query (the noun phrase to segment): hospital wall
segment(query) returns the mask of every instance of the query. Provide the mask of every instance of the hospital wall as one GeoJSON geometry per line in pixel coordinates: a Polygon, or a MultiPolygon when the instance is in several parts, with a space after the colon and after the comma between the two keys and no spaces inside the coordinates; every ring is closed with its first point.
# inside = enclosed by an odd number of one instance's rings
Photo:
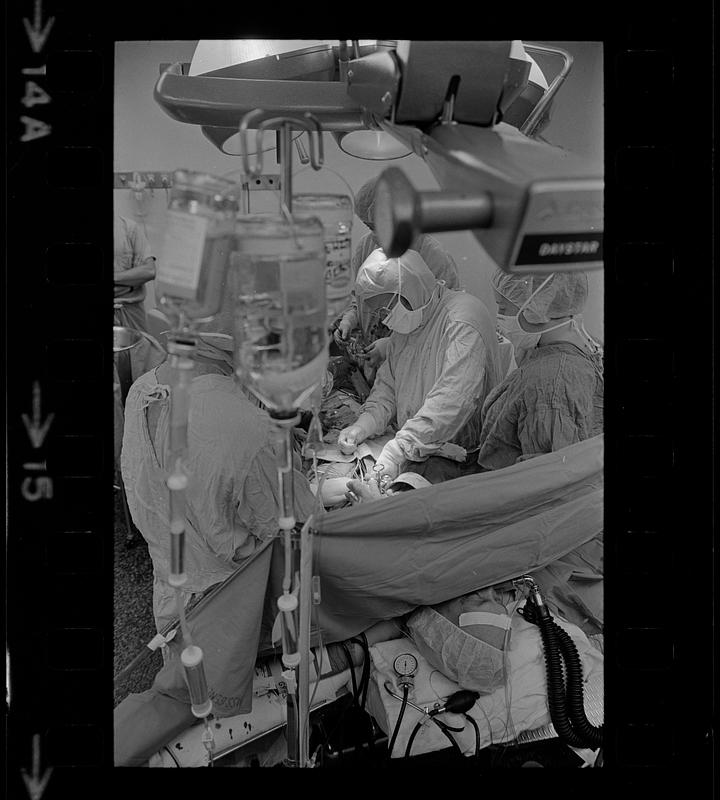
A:
{"type": "MultiPolygon", "coordinates": [[[[178,122],[168,117],[152,97],[162,62],[191,62],[195,41],[116,42],[114,118],[114,172],[169,172],[180,167],[233,177],[241,175],[241,159],[221,153],[202,134],[199,127],[178,122]]],[[[575,56],[573,68],[557,97],[552,119],[542,135],[550,142],[588,157],[602,159],[602,45],[598,43],[557,43],[575,56]]],[[[415,154],[393,162],[371,162],[353,158],[343,153],[329,134],[325,134],[325,168],[318,173],[297,163],[293,191],[347,193],[347,187],[337,172],[355,192],[366,180],[380,174],[389,164],[401,167],[415,187],[421,191],[440,188],[427,164],[415,154]]],[[[493,314],[496,308],[489,279],[495,265],[470,232],[436,234],[438,238],[455,259],[465,289],[482,299],[493,314]]],[[[166,219],[167,192],[160,187],[151,192],[145,189],[139,201],[130,189],[115,189],[114,195],[115,212],[134,219],[144,228],[155,255],[161,260],[166,219]]],[[[603,339],[603,280],[600,271],[590,274],[591,294],[585,317],[588,330],[599,338],[603,339]]],[[[277,210],[277,195],[270,191],[251,191],[250,211],[277,210]]],[[[281,173],[274,151],[265,153],[264,173],[281,173]]],[[[539,63],[550,79],[560,67],[556,58],[539,63]]],[[[368,231],[356,217],[353,224],[353,246],[368,231]]],[[[155,307],[154,284],[149,283],[146,304],[148,308],[155,307]]]]}

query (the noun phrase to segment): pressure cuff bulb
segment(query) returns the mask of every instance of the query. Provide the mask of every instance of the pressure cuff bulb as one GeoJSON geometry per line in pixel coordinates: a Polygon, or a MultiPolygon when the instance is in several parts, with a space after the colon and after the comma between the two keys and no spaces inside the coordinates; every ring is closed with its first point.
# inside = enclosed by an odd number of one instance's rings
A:
{"type": "Polygon", "coordinates": [[[468,690],[460,690],[449,697],[446,702],[441,708],[435,709],[429,712],[429,716],[434,716],[443,713],[448,713],[461,714],[467,712],[475,703],[479,697],[479,693],[468,690]]]}

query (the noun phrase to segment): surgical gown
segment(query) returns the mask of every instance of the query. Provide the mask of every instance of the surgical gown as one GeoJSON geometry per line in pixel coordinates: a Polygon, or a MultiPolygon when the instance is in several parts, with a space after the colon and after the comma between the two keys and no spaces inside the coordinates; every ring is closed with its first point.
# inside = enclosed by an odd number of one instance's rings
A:
{"type": "Polygon", "coordinates": [[[439,287],[437,296],[432,299],[427,318],[421,327],[409,334],[392,333],[389,342],[388,357],[378,371],[372,391],[362,409],[374,418],[377,433],[382,433],[395,417],[398,430],[395,439],[409,460],[422,461],[436,452],[444,442],[452,442],[470,451],[478,446],[480,431],[480,411],[485,398],[500,379],[497,337],[488,311],[479,299],[471,295],[439,287]]]}
{"type": "MultiPolygon", "coordinates": [[[[185,570],[188,582],[183,587],[185,601],[228,577],[244,559],[252,554],[258,544],[277,532],[277,463],[268,415],[249,402],[233,378],[214,373],[194,378],[190,391],[187,465],[191,481],[186,494],[185,570]]],[[[156,369],[142,376],[130,389],[125,410],[125,426],[122,454],[122,472],[133,521],[147,541],[154,572],[153,607],[158,632],[177,616],[174,590],[168,583],[170,568],[169,492],[165,482],[169,467],[167,450],[169,435],[169,387],[158,382],[156,369]],[[149,409],[154,408],[149,424],[149,409]]],[[[312,512],[314,499],[306,479],[296,471],[294,480],[296,518],[303,522],[312,512]]]]}
{"type": "Polygon", "coordinates": [[[126,397],[132,383],[149,370],[154,368],[163,362],[167,355],[165,350],[159,342],[151,336],[141,331],[143,335],[139,342],[129,350],[121,351],[114,354],[113,367],[114,399],[114,416],[115,426],[114,449],[115,462],[119,471],[124,423],[124,405],[126,397]]]}
{"type": "Polygon", "coordinates": [[[514,464],[521,459],[555,451],[603,432],[603,384],[600,357],[590,355],[569,342],[556,342],[538,346],[528,353],[521,363],[488,397],[482,411],[482,426],[478,464],[485,469],[500,469],[514,464]]]}

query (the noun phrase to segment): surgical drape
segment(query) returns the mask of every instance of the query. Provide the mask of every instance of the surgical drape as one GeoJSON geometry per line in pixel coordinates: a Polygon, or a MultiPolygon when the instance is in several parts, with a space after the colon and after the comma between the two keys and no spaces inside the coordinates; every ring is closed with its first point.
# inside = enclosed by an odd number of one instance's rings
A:
{"type": "MultiPolygon", "coordinates": [[[[597,627],[584,625],[589,613],[602,622],[603,441],[600,435],[567,448],[500,470],[475,475],[329,513],[316,521],[314,574],[320,575],[321,604],[315,608],[325,644],[354,636],[381,620],[393,619],[422,605],[432,605],[531,572],[553,612],[595,634],[597,627]]],[[[274,598],[279,594],[283,574],[280,542],[276,542],[267,582],[267,549],[250,558],[221,586],[189,613],[193,636],[206,654],[208,680],[221,716],[249,711],[252,695],[250,682],[258,650],[251,646],[259,630],[259,649],[270,648],[274,598]],[[258,613],[264,597],[265,614],[258,613]]],[[[192,721],[186,687],[177,661],[183,639],[179,631],[169,647],[174,656],[161,670],[151,691],[127,697],[115,710],[116,765],[139,765],[192,721]]]]}

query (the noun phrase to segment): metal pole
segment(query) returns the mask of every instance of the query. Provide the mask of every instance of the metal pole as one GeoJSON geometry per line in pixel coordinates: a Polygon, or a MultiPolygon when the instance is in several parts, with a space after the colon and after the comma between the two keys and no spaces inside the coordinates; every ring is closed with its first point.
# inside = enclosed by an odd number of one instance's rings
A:
{"type": "Polygon", "coordinates": [[[292,460],[292,427],[300,419],[295,416],[287,419],[274,418],[275,432],[280,448],[280,456],[277,469],[278,479],[279,513],[278,525],[284,542],[285,568],[283,582],[283,593],[278,599],[277,603],[282,625],[282,660],[284,668],[282,673],[287,685],[286,707],[287,711],[287,744],[288,754],[285,764],[289,767],[298,767],[303,765],[301,758],[301,716],[298,698],[299,665],[302,659],[299,632],[299,606],[297,581],[299,577],[299,545],[293,534],[295,524],[294,509],[294,478],[292,460]]]}
{"type": "Polygon", "coordinates": [[[526,51],[548,53],[560,56],[564,59],[564,66],[551,83],[543,96],[520,128],[519,131],[530,138],[541,117],[569,73],[573,63],[573,58],[571,54],[560,48],[537,44],[523,43],[526,51]]]}
{"type": "Polygon", "coordinates": [[[291,124],[286,122],[282,124],[281,133],[281,146],[280,153],[282,172],[282,179],[283,199],[289,213],[292,213],[292,177],[291,124]]]}
{"type": "Polygon", "coordinates": [[[300,619],[299,630],[299,650],[301,659],[298,670],[298,704],[300,721],[301,725],[299,739],[299,758],[301,766],[307,766],[309,761],[309,669],[310,647],[310,622],[311,614],[313,537],[309,526],[313,523],[311,518],[303,527],[300,534],[300,587],[299,610],[300,619]]]}
{"type": "MultiPolygon", "coordinates": [[[[301,759],[301,742],[302,738],[301,721],[302,717],[300,709],[298,691],[298,667],[284,664],[285,669],[282,673],[286,680],[288,691],[286,700],[287,718],[287,758],[284,766],[291,767],[300,767],[304,765],[301,759]]],[[[298,563],[298,547],[297,542],[293,540],[290,553],[286,553],[285,558],[289,559],[292,575],[296,575],[298,563]]],[[[293,617],[297,620],[297,613],[293,612],[293,617]]],[[[299,636],[295,646],[299,648],[299,636]]],[[[283,620],[284,626],[287,621],[283,620]]]]}

